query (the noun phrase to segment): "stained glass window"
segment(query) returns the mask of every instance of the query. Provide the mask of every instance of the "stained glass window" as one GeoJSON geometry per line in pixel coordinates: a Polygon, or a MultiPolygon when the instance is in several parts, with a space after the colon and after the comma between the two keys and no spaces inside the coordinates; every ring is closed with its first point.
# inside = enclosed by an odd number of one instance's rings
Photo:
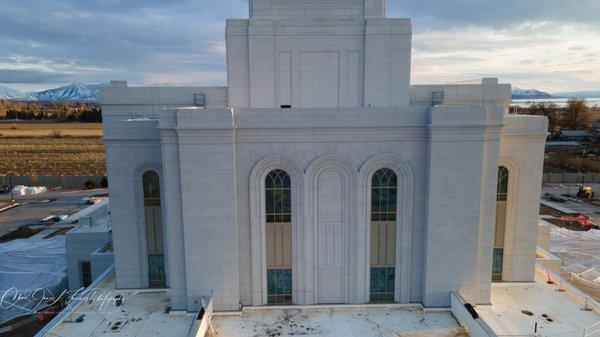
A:
{"type": "Polygon", "coordinates": [[[372,302],[393,302],[395,290],[395,250],[396,222],[397,212],[396,208],[397,202],[397,177],[394,171],[387,168],[376,171],[372,178],[371,197],[371,227],[370,300],[372,302]]]}
{"type": "Polygon", "coordinates": [[[283,170],[277,169],[270,172],[265,179],[265,195],[267,238],[267,299],[269,304],[288,304],[292,303],[292,263],[290,254],[284,253],[290,251],[291,247],[291,215],[292,211],[291,202],[291,183],[290,176],[283,170]]]}
{"type": "Polygon", "coordinates": [[[291,222],[291,184],[289,175],[284,170],[274,170],[268,174],[265,180],[266,212],[266,222],[291,222]]]}
{"type": "Polygon", "coordinates": [[[502,281],[503,257],[506,223],[507,205],[509,182],[509,172],[507,168],[501,165],[498,170],[497,190],[496,201],[496,208],[495,231],[493,255],[492,281],[502,281]]]}
{"type": "Polygon", "coordinates": [[[146,228],[146,243],[149,283],[150,287],[158,288],[162,288],[166,286],[166,279],[164,261],[164,257],[161,202],[160,191],[160,180],[158,174],[153,171],[146,171],[142,177],[144,205],[144,213],[146,228]]]}
{"type": "Polygon", "coordinates": [[[381,169],[374,174],[372,179],[371,202],[371,221],[396,221],[396,204],[397,182],[396,174],[391,169],[381,169]]]}

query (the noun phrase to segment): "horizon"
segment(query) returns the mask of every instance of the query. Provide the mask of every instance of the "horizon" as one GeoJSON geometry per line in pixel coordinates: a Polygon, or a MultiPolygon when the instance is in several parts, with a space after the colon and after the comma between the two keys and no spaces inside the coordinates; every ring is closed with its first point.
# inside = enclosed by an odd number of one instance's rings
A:
{"type": "MultiPolygon", "coordinates": [[[[135,1],[86,4],[71,0],[7,0],[0,15],[0,40],[5,47],[0,52],[0,85],[26,92],[50,89],[75,82],[90,83],[107,83],[111,80],[127,80],[130,85],[165,85],[171,83],[190,85],[226,85],[226,69],[224,31],[226,18],[243,18],[248,16],[248,5],[246,0],[178,0],[172,3],[156,1],[135,1]]],[[[387,17],[412,18],[413,36],[411,84],[454,83],[486,77],[498,77],[502,83],[511,83],[514,87],[538,90],[551,93],[600,90],[600,45],[594,42],[600,37],[600,24],[594,15],[600,11],[600,1],[582,0],[574,6],[561,0],[534,0],[525,2],[514,0],[498,3],[491,1],[452,0],[448,1],[387,0],[387,17]]]]}
{"type": "MultiPolygon", "coordinates": [[[[58,84],[46,88],[23,91],[23,90],[0,83],[0,87],[4,87],[10,89],[19,91],[25,94],[43,92],[73,85],[82,84],[86,86],[109,86],[111,83],[105,83],[93,82],[89,83],[79,82],[67,83],[58,84]]],[[[572,91],[552,92],[537,88],[524,88],[518,87],[511,83],[513,94],[516,90],[527,91],[538,91],[541,93],[546,93],[552,95],[583,93],[593,93],[600,92],[600,90],[593,89],[577,90],[572,91]]],[[[135,85],[131,85],[128,83],[129,86],[150,87],[158,87],[171,86],[175,87],[196,86],[201,86],[203,85],[198,85],[183,83],[146,83],[135,85]]],[[[567,98],[572,98],[570,97],[555,97],[556,99],[567,98]]],[[[523,98],[527,100],[532,98],[523,98]]]]}

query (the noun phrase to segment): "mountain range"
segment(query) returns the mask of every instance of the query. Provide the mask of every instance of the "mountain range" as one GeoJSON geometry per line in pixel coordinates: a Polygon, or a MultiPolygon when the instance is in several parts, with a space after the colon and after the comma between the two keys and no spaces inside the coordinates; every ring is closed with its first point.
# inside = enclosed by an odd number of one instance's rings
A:
{"type": "Polygon", "coordinates": [[[27,94],[21,91],[11,88],[3,86],[0,86],[0,100],[26,100],[30,98],[27,94]]]}
{"type": "Polygon", "coordinates": [[[512,99],[546,99],[555,98],[554,96],[546,92],[543,92],[536,89],[520,89],[516,87],[513,87],[512,92],[512,99]]]}
{"type": "MultiPolygon", "coordinates": [[[[77,82],[64,86],[53,89],[41,91],[24,92],[4,86],[0,86],[0,100],[38,101],[44,102],[63,101],[73,101],[98,102],[100,84],[86,84],[77,82]]],[[[600,97],[600,91],[591,91],[565,92],[552,94],[535,89],[521,89],[513,86],[512,95],[512,99],[543,99],[580,97],[585,98],[596,98],[600,97]]]]}
{"type": "Polygon", "coordinates": [[[31,101],[49,102],[58,101],[73,101],[94,102],[98,101],[100,84],[86,84],[77,82],[64,86],[52,89],[41,91],[24,92],[11,88],[3,86],[0,86],[0,99],[8,100],[31,101]]]}
{"type": "Polygon", "coordinates": [[[572,98],[596,98],[600,97],[600,91],[588,91],[566,92],[560,92],[552,94],[534,89],[520,89],[516,87],[513,87],[512,92],[512,99],[549,99],[572,98]]]}

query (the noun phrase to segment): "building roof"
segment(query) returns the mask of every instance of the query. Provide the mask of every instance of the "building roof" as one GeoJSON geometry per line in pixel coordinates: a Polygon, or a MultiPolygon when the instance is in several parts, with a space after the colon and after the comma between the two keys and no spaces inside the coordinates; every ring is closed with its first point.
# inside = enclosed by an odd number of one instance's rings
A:
{"type": "Polygon", "coordinates": [[[392,305],[353,305],[274,308],[270,307],[244,308],[242,315],[220,315],[216,312],[212,318],[213,333],[209,330],[206,337],[220,337],[287,336],[307,335],[317,337],[356,336],[367,337],[385,336],[438,337],[468,337],[466,331],[459,326],[449,310],[428,312],[418,305],[392,305]]]}
{"type": "Polygon", "coordinates": [[[581,310],[586,304],[572,292],[566,291],[562,292],[558,291],[561,287],[557,283],[547,284],[547,275],[538,268],[535,275],[536,283],[492,283],[491,301],[493,305],[478,305],[476,309],[479,315],[492,330],[499,336],[533,336],[535,323],[538,323],[538,332],[543,336],[549,336],[578,337],[583,336],[583,331],[600,321],[600,317],[597,312],[581,310]]]}
{"type": "Polygon", "coordinates": [[[560,146],[577,146],[581,145],[581,143],[576,141],[550,141],[545,143],[547,147],[560,146]]]}
{"type": "Polygon", "coordinates": [[[80,297],[83,299],[62,313],[49,323],[46,329],[42,330],[36,337],[46,336],[77,337],[93,337],[108,336],[112,337],[131,336],[155,336],[186,337],[194,320],[194,315],[180,312],[169,312],[170,300],[169,291],[164,289],[148,290],[116,290],[114,270],[110,270],[99,282],[96,286],[90,286],[95,291],[80,297]],[[122,296],[123,301],[121,305],[117,307],[115,299],[118,295],[122,296]]]}
{"type": "Polygon", "coordinates": [[[564,136],[569,137],[588,137],[592,136],[591,134],[586,131],[582,130],[563,130],[559,132],[564,136]]]}

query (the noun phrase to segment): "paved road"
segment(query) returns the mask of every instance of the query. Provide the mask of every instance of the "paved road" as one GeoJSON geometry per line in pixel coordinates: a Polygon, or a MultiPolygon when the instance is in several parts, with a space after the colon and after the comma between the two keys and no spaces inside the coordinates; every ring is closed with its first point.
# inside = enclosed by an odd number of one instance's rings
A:
{"type": "MultiPolygon", "coordinates": [[[[20,206],[0,213],[0,237],[8,232],[23,225],[39,224],[39,220],[44,217],[53,214],[65,214],[69,215],[78,211],[86,207],[76,205],[82,198],[94,195],[107,193],[107,189],[97,189],[95,190],[56,192],[50,192],[34,196],[18,197],[17,200],[23,204],[20,206]],[[50,199],[54,201],[42,203],[44,199],[50,199]]],[[[0,194],[0,201],[4,201],[9,199],[8,194],[0,194]]]]}

